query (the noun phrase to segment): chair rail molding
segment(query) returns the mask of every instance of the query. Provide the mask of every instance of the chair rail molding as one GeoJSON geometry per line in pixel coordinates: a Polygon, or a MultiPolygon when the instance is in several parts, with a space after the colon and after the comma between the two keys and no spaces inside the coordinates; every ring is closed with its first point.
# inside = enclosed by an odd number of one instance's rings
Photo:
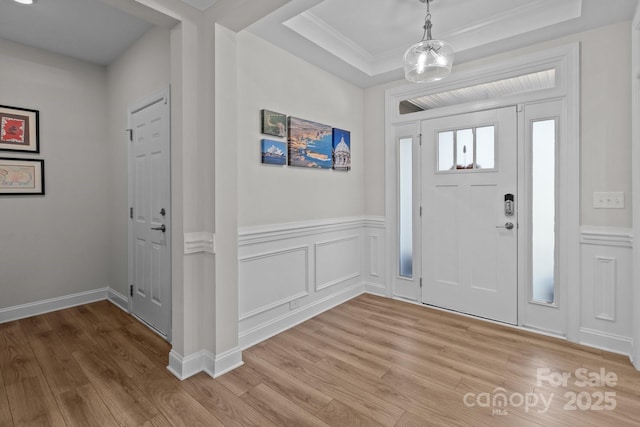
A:
{"type": "Polygon", "coordinates": [[[215,234],[207,232],[197,232],[193,233],[184,233],[184,254],[207,253],[215,254],[215,234]]]}
{"type": "Polygon", "coordinates": [[[248,227],[241,227],[238,234],[239,302],[239,348],[248,347],[364,292],[368,292],[383,295],[385,289],[383,269],[385,218],[372,216],[357,216],[248,227]]]}

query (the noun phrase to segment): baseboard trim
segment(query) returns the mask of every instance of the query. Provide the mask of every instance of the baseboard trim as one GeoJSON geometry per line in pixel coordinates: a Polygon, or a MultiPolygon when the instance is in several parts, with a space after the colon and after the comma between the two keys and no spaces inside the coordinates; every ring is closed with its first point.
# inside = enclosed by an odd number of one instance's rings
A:
{"type": "Polygon", "coordinates": [[[184,380],[204,370],[203,361],[203,351],[197,352],[188,356],[184,357],[172,349],[169,354],[169,364],[166,368],[180,380],[184,380]]]}
{"type": "Polygon", "coordinates": [[[234,348],[214,356],[210,354],[213,358],[214,368],[206,368],[205,370],[211,377],[216,378],[243,365],[242,354],[240,347],[236,347],[234,348]]]}
{"type": "Polygon", "coordinates": [[[341,291],[330,295],[313,303],[299,308],[239,334],[239,348],[243,350],[252,346],[284,331],[317,315],[349,300],[365,292],[364,283],[359,283],[348,287],[341,291]]]}
{"type": "Polygon", "coordinates": [[[216,378],[242,365],[243,365],[241,348],[236,347],[232,349],[217,355],[207,350],[202,350],[185,357],[182,356],[174,350],[171,350],[169,357],[169,364],[167,368],[172,374],[182,381],[201,372],[205,372],[212,377],[216,378]]]}
{"type": "Polygon", "coordinates": [[[386,287],[383,285],[369,282],[365,282],[364,285],[364,291],[367,293],[383,297],[386,297],[386,287]]]}
{"type": "Polygon", "coordinates": [[[127,297],[112,288],[108,288],[108,300],[118,307],[124,311],[128,313],[129,311],[129,301],[127,297]]]}
{"type": "Polygon", "coordinates": [[[0,323],[3,323],[30,317],[76,306],[95,302],[107,299],[109,291],[109,287],[105,287],[94,290],[76,293],[60,297],[52,298],[25,304],[0,309],[0,323]]]}
{"type": "Polygon", "coordinates": [[[628,356],[631,356],[632,352],[632,342],[631,338],[587,328],[580,328],[580,343],[585,345],[603,350],[628,356]]]}

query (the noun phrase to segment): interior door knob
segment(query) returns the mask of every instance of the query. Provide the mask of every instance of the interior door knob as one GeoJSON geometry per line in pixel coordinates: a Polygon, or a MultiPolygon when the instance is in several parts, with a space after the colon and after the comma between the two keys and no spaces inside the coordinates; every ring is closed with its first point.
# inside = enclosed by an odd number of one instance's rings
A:
{"type": "Polygon", "coordinates": [[[163,224],[159,227],[152,227],[151,230],[158,230],[164,233],[166,230],[166,228],[164,224],[163,224]]]}
{"type": "Polygon", "coordinates": [[[510,230],[514,228],[514,224],[511,222],[506,222],[505,225],[500,226],[496,226],[496,228],[504,228],[508,230],[510,230]]]}

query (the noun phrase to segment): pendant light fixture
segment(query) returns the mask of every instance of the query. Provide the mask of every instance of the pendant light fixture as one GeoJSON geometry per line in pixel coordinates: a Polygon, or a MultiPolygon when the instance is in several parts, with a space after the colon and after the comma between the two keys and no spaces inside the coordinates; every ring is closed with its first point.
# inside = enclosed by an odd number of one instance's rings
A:
{"type": "Polygon", "coordinates": [[[434,0],[417,0],[422,3],[426,3],[427,11],[423,28],[424,32],[421,41],[413,45],[405,52],[404,59],[404,66],[405,78],[411,82],[420,83],[432,82],[440,80],[450,74],[453,63],[454,53],[450,45],[440,40],[433,40],[431,32],[432,27],[430,9],[430,5],[434,0]]]}

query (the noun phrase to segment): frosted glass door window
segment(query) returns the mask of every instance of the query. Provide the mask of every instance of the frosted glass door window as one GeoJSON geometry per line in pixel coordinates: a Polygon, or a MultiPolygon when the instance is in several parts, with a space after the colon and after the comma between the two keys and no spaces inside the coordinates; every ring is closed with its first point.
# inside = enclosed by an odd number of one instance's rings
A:
{"type": "Polygon", "coordinates": [[[399,207],[399,273],[401,277],[411,278],[413,271],[413,171],[412,138],[402,138],[399,142],[399,196],[400,200],[399,207]]]}
{"type": "Polygon", "coordinates": [[[495,145],[494,126],[488,126],[476,128],[476,169],[491,169],[495,168],[495,145]]]}
{"type": "Polygon", "coordinates": [[[454,131],[447,131],[445,132],[438,132],[438,171],[445,171],[452,170],[454,166],[454,131]]]}
{"type": "Polygon", "coordinates": [[[547,303],[554,303],[555,299],[554,273],[555,263],[555,195],[556,135],[556,120],[533,121],[532,130],[532,291],[533,301],[547,303]]]}

